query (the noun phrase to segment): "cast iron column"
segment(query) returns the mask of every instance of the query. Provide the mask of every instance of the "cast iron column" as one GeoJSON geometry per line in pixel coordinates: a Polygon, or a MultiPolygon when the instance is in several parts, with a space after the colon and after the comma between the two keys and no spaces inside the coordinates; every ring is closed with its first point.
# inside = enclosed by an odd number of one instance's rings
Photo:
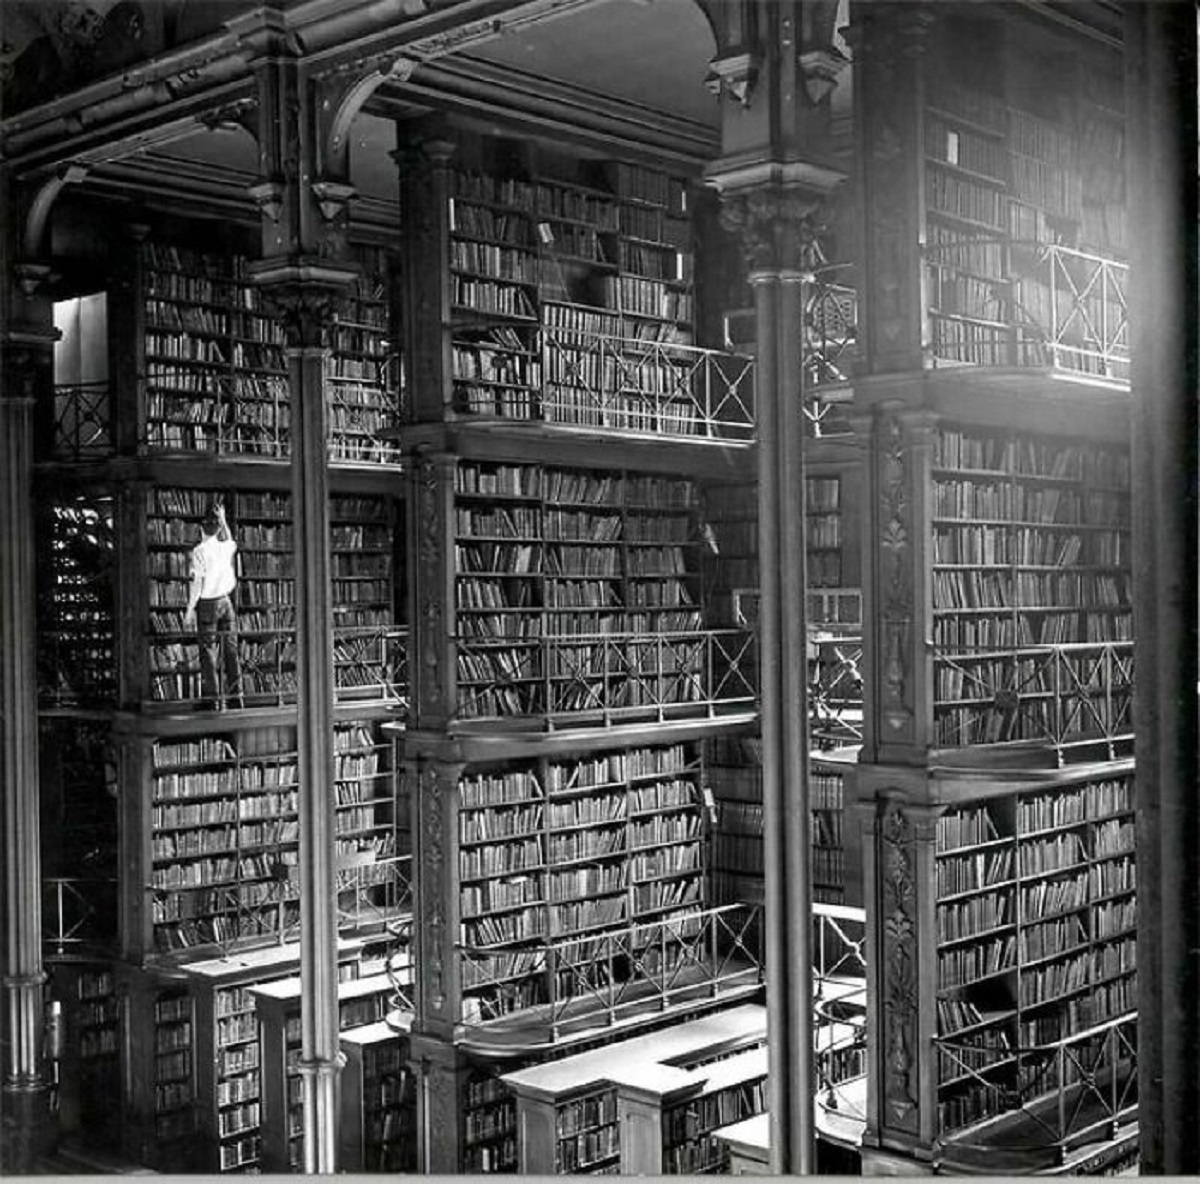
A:
{"type": "Polygon", "coordinates": [[[35,294],[44,269],[10,263],[0,279],[7,287],[0,387],[0,793],[3,799],[4,922],[5,948],[2,985],[4,1001],[3,1151],[0,1161],[6,1173],[29,1173],[49,1140],[48,1084],[43,1057],[43,971],[42,950],[36,655],[35,545],[32,491],[35,404],[52,396],[54,330],[49,302],[35,294]]]}

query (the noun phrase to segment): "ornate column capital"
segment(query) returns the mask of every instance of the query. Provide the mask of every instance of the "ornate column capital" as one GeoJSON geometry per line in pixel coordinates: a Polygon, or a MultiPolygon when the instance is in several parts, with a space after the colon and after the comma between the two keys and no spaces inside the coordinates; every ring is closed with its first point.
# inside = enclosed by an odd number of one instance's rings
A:
{"type": "Polygon", "coordinates": [[[739,236],[749,269],[751,282],[767,275],[810,275],[824,260],[819,241],[832,222],[833,210],[827,193],[777,182],[721,192],[720,221],[723,228],[739,236]]]}
{"type": "Polygon", "coordinates": [[[320,351],[327,349],[329,332],[334,322],[338,301],[357,274],[354,268],[323,263],[291,262],[267,259],[252,266],[251,275],[259,286],[268,309],[279,319],[284,330],[286,346],[289,350],[320,351]]]}

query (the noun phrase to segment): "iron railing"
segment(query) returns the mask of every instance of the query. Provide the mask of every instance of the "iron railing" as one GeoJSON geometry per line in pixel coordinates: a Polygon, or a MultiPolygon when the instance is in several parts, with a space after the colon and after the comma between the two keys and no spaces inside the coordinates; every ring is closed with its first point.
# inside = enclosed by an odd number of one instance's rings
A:
{"type": "Polygon", "coordinates": [[[356,379],[327,374],[326,383],[329,423],[329,458],[331,462],[363,464],[399,464],[401,457],[399,444],[394,438],[394,431],[400,422],[401,410],[399,394],[368,378],[356,379]]]}
{"type": "Polygon", "coordinates": [[[59,959],[111,951],[116,943],[118,882],[115,877],[46,877],[42,879],[42,925],[44,950],[48,958],[59,959]]]}
{"type": "Polygon", "coordinates": [[[985,1132],[971,1126],[960,1134],[942,1133],[941,1152],[947,1158],[963,1153],[993,1154],[1005,1148],[1004,1117],[1021,1115],[1023,1119],[1014,1129],[1013,1151],[1026,1155],[1049,1152],[1055,1162],[1062,1163],[1070,1151],[1085,1144],[1112,1139],[1120,1125],[1130,1122],[1137,1114],[1137,1011],[1127,1012],[1058,1040],[984,1048],[965,1037],[945,1036],[936,1039],[942,1079],[952,1075],[978,1086],[991,1099],[985,1132]]]}
{"type": "Polygon", "coordinates": [[[1026,741],[1045,743],[1062,755],[1072,747],[1103,745],[1110,759],[1133,740],[1133,642],[1127,641],[1028,646],[1005,652],[986,648],[934,647],[935,733],[939,747],[956,747],[1026,741]]]}
{"type": "Polygon", "coordinates": [[[38,629],[37,650],[39,701],[43,707],[105,707],[114,704],[117,698],[117,668],[115,639],[111,621],[98,621],[75,628],[58,630],[38,629]]]}
{"type": "Polygon", "coordinates": [[[458,637],[458,696],[460,720],[536,715],[550,722],[599,718],[604,722],[636,718],[662,720],[741,708],[754,709],[757,691],[755,634],[748,630],[727,629],[647,634],[629,632],[565,634],[522,641],[488,642],[458,637]]]}
{"type": "Polygon", "coordinates": [[[862,637],[848,635],[817,636],[811,644],[810,655],[809,703],[811,740],[818,748],[831,748],[862,742],[862,637]]]}
{"type": "Polygon", "coordinates": [[[1127,387],[1131,371],[1127,299],[1128,265],[1107,258],[1055,244],[1034,244],[1036,267],[1019,279],[1006,277],[984,280],[961,268],[953,256],[962,249],[956,245],[929,251],[933,311],[930,317],[930,351],[936,364],[1047,367],[1057,373],[1127,387]]]}
{"type": "Polygon", "coordinates": [[[80,461],[110,455],[114,449],[112,402],[111,387],[107,381],[72,385],[56,385],[55,390],[53,431],[50,449],[55,460],[80,461]]]}
{"type": "MultiPolygon", "coordinates": [[[[336,698],[339,702],[372,698],[407,703],[407,630],[387,624],[367,626],[336,626],[333,635],[333,648],[336,698]]],[[[295,702],[297,689],[295,629],[257,629],[240,623],[237,642],[242,681],[242,699],[247,706],[286,705],[295,702]]],[[[149,635],[149,701],[156,704],[192,703],[206,698],[201,683],[198,642],[194,633],[149,635]]]]}
{"type": "Polygon", "coordinates": [[[377,855],[372,851],[364,853],[362,861],[341,859],[336,871],[337,916],[339,929],[358,932],[389,931],[401,915],[411,916],[413,896],[411,855],[377,855]]]}
{"type": "Polygon", "coordinates": [[[537,1007],[536,1020],[530,1023],[550,1042],[572,1029],[612,1026],[633,1015],[668,1008],[682,1001],[715,997],[729,991],[756,987],[762,980],[760,905],[736,904],[672,913],[661,917],[576,936],[512,945],[460,945],[466,1022],[482,1029],[524,1008],[537,1007]],[[519,978],[527,985],[516,1004],[508,989],[519,978]]]}
{"type": "Polygon", "coordinates": [[[816,1102],[819,1108],[823,1133],[844,1143],[859,1145],[866,1122],[867,1023],[866,1016],[866,913],[862,908],[815,903],[813,907],[814,927],[814,1058],[817,1086],[816,1102]]]}
{"type": "Polygon", "coordinates": [[[542,326],[543,383],[539,400],[522,405],[528,417],[561,425],[696,439],[751,440],[755,432],[754,360],[737,354],[663,341],[618,337],[574,327],[542,326]]]}

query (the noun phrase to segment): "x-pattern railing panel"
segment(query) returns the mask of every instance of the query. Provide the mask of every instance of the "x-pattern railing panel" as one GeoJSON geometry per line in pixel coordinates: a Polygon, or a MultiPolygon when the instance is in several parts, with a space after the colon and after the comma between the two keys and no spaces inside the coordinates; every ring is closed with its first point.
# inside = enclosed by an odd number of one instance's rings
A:
{"type": "MultiPolygon", "coordinates": [[[[761,906],[727,905],[676,913],[651,921],[635,922],[585,937],[547,939],[538,947],[521,951],[529,957],[528,972],[546,974],[547,1021],[554,1031],[583,1010],[591,1020],[602,1013],[611,1024],[625,1011],[650,1005],[666,1006],[674,997],[761,978],[761,957],[754,947],[761,906]]],[[[502,986],[507,976],[495,968],[506,965],[502,948],[463,946],[464,982],[474,989],[502,986]]]]}
{"type": "Polygon", "coordinates": [[[744,356],[670,342],[640,340],[545,326],[541,330],[548,382],[541,399],[542,416],[549,422],[642,431],[691,437],[750,439],[754,431],[754,361],[744,356]]]}
{"type": "Polygon", "coordinates": [[[1017,1087],[1003,1090],[1006,1111],[1023,1111],[1037,1128],[1045,1132],[1047,1145],[1059,1145],[1096,1129],[1106,1127],[1131,1112],[1137,1100],[1137,1012],[1130,1012],[1062,1039],[1042,1044],[988,1049],[950,1036],[937,1038],[938,1049],[955,1074],[974,1079],[990,1089],[996,1084],[987,1074],[991,1066],[1002,1061],[1015,1061],[1017,1087]]]}
{"type": "Polygon", "coordinates": [[[936,648],[935,663],[944,672],[954,672],[959,680],[953,699],[966,707],[941,735],[942,743],[996,743],[1016,739],[1044,740],[1057,747],[1093,740],[1117,741],[1132,736],[1133,647],[1131,642],[1104,642],[1025,647],[1005,653],[988,654],[985,662],[972,650],[936,648]],[[986,740],[979,739],[979,729],[983,727],[986,740]]]}
{"type": "Polygon", "coordinates": [[[113,451],[111,388],[107,382],[102,383],[56,386],[55,391],[55,415],[53,449],[54,455],[61,459],[81,459],[91,456],[107,455],[113,451]]]}
{"type": "Polygon", "coordinates": [[[823,283],[819,280],[810,286],[806,310],[806,328],[804,346],[804,360],[807,373],[815,384],[845,382],[850,376],[850,366],[857,340],[857,293],[853,288],[843,285],[823,283]]]}
{"type": "MultiPolygon", "coordinates": [[[[752,630],[677,631],[650,635],[635,633],[573,633],[538,637],[535,644],[522,647],[521,669],[511,676],[492,664],[485,669],[496,671],[490,678],[475,674],[459,683],[459,702],[464,718],[485,718],[502,715],[543,714],[551,718],[591,710],[618,713],[692,711],[705,708],[754,704],[756,693],[756,652],[752,630]]],[[[471,637],[458,637],[460,655],[478,655],[489,661],[496,648],[480,645],[471,637]]]]}

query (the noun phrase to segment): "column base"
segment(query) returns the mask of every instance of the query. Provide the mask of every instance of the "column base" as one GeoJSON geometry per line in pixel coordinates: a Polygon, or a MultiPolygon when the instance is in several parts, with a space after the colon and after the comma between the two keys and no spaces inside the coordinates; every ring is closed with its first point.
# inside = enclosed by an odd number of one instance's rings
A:
{"type": "Polygon", "coordinates": [[[0,1101],[0,1162],[5,1176],[35,1173],[41,1160],[55,1150],[58,1140],[57,1121],[50,1108],[51,1092],[48,1083],[34,1086],[5,1086],[0,1101]]]}

